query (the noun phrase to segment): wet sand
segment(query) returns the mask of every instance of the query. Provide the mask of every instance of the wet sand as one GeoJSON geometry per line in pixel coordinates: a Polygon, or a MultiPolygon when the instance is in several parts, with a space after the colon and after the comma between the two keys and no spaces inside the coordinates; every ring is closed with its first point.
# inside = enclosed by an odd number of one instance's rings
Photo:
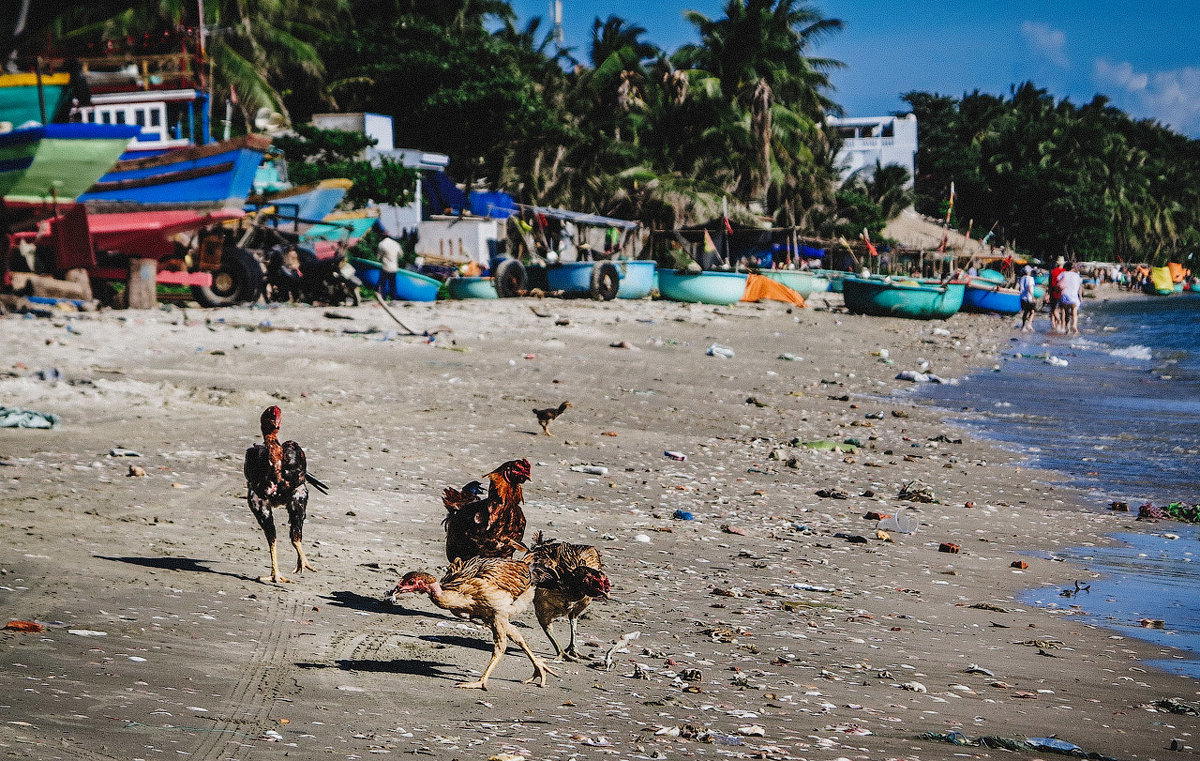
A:
{"type": "MultiPolygon", "coordinates": [[[[668,302],[512,301],[396,306],[400,319],[417,330],[443,328],[434,342],[402,336],[379,307],[108,312],[44,319],[0,318],[0,404],[56,413],[63,421],[54,431],[0,429],[0,609],[4,618],[42,622],[44,633],[0,632],[0,754],[31,759],[305,759],[414,754],[443,759],[743,758],[880,759],[997,758],[1006,752],[921,740],[922,733],[1060,738],[1126,760],[1170,757],[1173,738],[1194,754],[1196,718],[1143,709],[1160,698],[1197,699],[1198,684],[1145,665],[1173,652],[1115,635],[1079,615],[1050,614],[1016,601],[1023,588],[1090,580],[1087,569],[1050,559],[1057,549],[1096,543],[1131,523],[943,422],[940,412],[910,398],[895,374],[924,360],[943,378],[995,364],[1013,336],[1012,320],[965,315],[932,324],[754,304],[717,308],[668,302]],[[519,456],[534,463],[525,503],[530,532],[600,547],[614,585],[611,601],[594,603],[580,626],[587,663],[563,664],[545,689],[520,684],[532,669],[513,647],[483,693],[454,688],[483,669],[491,649],[489,633],[414,596],[393,607],[382,600],[403,571],[444,567],[441,494],[519,456]],[[283,407],[283,437],[299,440],[330,495],[312,494],[305,534],[313,571],[286,585],[266,585],[266,545],[245,504],[241,453],[258,438],[258,416],[271,403],[283,407]],[[530,410],[565,400],[574,404],[543,437],[530,410]],[[871,512],[895,515],[917,532],[879,539],[871,512]],[[788,443],[849,439],[863,443],[857,453],[811,450],[788,443]],[[897,499],[905,484],[930,488],[934,504],[897,499]],[[621,636],[638,634],[611,654],[611,671],[596,667],[621,636]],[[713,342],[734,349],[730,360],[705,354],[713,342]],[[605,476],[572,471],[581,464],[608,468],[605,476]],[[60,371],[58,381],[35,376],[46,367],[60,371]],[[116,446],[141,456],[110,456],[116,446]]],[[[536,652],[553,653],[530,610],[519,622],[536,652]]],[[[286,573],[295,557],[285,542],[279,552],[286,573]]]]}

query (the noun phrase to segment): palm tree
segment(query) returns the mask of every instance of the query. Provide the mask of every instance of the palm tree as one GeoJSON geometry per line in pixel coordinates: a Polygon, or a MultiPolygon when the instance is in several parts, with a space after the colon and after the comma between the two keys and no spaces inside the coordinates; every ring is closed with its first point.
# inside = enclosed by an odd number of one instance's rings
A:
{"type": "Polygon", "coordinates": [[[777,103],[816,123],[820,123],[826,113],[841,110],[824,93],[832,88],[827,72],[844,65],[831,59],[809,57],[808,52],[817,40],[844,27],[842,20],[824,18],[815,7],[797,4],[796,0],[727,0],[724,18],[713,20],[693,10],[685,15],[698,28],[702,44],[685,48],[685,54],[719,79],[725,96],[739,105],[749,115],[753,146],[752,170],[748,172],[742,193],[745,200],[763,202],[771,183],[775,109],[777,103]]]}

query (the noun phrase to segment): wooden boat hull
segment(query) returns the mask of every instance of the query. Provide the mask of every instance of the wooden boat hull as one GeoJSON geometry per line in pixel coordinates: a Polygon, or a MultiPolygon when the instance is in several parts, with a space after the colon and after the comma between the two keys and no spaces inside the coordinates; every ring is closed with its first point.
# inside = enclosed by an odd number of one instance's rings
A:
{"type": "Polygon", "coordinates": [[[657,269],[660,294],[666,299],[683,302],[719,305],[730,305],[740,301],[745,292],[747,275],[743,273],[722,272],[680,273],[672,269],[657,269]]]}
{"type": "MultiPolygon", "coordinates": [[[[37,75],[32,73],[18,73],[16,74],[0,74],[0,118],[18,127],[28,122],[43,122],[37,87],[37,75]]],[[[45,121],[53,120],[69,85],[70,75],[66,73],[44,74],[41,78],[46,115],[45,121]]]]}
{"type": "Polygon", "coordinates": [[[0,196],[7,206],[38,206],[52,202],[72,203],[112,166],[139,128],[121,125],[53,124],[0,133],[0,196]]]}
{"type": "Polygon", "coordinates": [[[1017,314],[1021,312],[1020,295],[1020,290],[1002,287],[999,283],[979,278],[973,278],[967,283],[963,298],[962,311],[1005,314],[1017,314]]]}
{"type": "Polygon", "coordinates": [[[451,298],[458,299],[497,299],[498,297],[493,278],[487,277],[453,277],[446,281],[448,292],[451,298]]]}
{"type": "Polygon", "coordinates": [[[911,285],[852,277],[843,279],[843,294],[846,306],[850,312],[877,316],[891,316],[912,319],[946,319],[959,311],[962,306],[966,288],[965,283],[948,283],[944,285],[936,285],[915,283],[911,285]]]}
{"type": "Polygon", "coordinates": [[[805,298],[809,297],[813,292],[827,292],[830,288],[830,279],[808,271],[794,270],[763,270],[761,274],[790,288],[805,298]]]}
{"type": "Polygon", "coordinates": [[[260,135],[248,135],[236,139],[171,151],[157,156],[119,161],[81,198],[95,211],[115,211],[125,207],[141,209],[243,207],[253,184],[255,171],[270,143],[270,139],[260,135]]]}

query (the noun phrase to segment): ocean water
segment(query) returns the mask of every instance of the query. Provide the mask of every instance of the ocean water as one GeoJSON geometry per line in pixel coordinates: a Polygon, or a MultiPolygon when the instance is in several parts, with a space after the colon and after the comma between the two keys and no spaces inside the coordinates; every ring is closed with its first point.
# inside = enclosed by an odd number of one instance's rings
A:
{"type": "Polygon", "coordinates": [[[1039,315],[1036,334],[1022,336],[1014,329],[1013,341],[997,370],[981,370],[953,385],[923,387],[919,393],[951,411],[959,423],[1025,457],[1028,466],[1054,470],[1067,475],[1074,486],[1100,509],[1113,499],[1129,502],[1129,533],[1118,534],[1122,545],[1110,548],[1078,548],[1058,555],[1106,575],[1086,592],[1066,599],[1058,588],[1029,591],[1025,602],[1046,606],[1079,605],[1094,622],[1149,641],[1191,651],[1193,660],[1167,659],[1155,665],[1200,680],[1200,563],[1191,563],[1200,550],[1200,529],[1176,522],[1136,523],[1132,519],[1141,503],[1200,502],[1200,296],[1182,295],[1098,304],[1086,301],[1081,312],[1081,336],[1048,334],[1048,320],[1039,315]]]}

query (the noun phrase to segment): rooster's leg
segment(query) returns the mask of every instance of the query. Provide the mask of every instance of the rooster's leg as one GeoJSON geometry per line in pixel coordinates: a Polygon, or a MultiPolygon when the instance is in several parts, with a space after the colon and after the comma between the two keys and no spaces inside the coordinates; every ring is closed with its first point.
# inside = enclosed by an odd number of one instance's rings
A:
{"type": "Polygon", "coordinates": [[[507,636],[506,632],[509,626],[506,621],[495,620],[492,625],[494,640],[493,654],[478,681],[458,683],[457,688],[487,690],[487,681],[503,656],[507,647],[507,636]]]}
{"type": "Polygon", "coordinates": [[[537,681],[540,687],[545,687],[547,675],[558,676],[558,673],[549,668],[545,660],[537,657],[519,632],[513,625],[506,623],[506,627],[510,638],[523,650],[534,666],[535,672],[529,679],[523,681],[524,685],[537,681]]]}
{"type": "Polygon", "coordinates": [[[543,629],[555,650],[555,661],[560,662],[564,660],[564,652],[557,641],[554,637],[551,631],[552,622],[546,622],[541,625],[543,629]]]}
{"type": "Polygon", "coordinates": [[[297,553],[295,573],[299,574],[306,570],[315,570],[308,562],[302,547],[303,533],[303,526],[306,516],[306,510],[308,498],[307,487],[297,490],[288,506],[290,539],[297,553]]]}
{"type": "Polygon", "coordinates": [[[549,431],[548,427],[549,423],[547,422],[541,422],[540,424],[543,431],[544,435],[549,436],[553,436],[549,431]]]}
{"type": "Polygon", "coordinates": [[[276,547],[273,535],[269,546],[271,566],[271,575],[260,577],[259,581],[265,583],[289,583],[290,580],[282,576],[279,571],[276,547]]]}
{"type": "Polygon", "coordinates": [[[570,640],[568,646],[561,656],[566,660],[576,662],[582,660],[582,657],[576,648],[577,626],[578,617],[568,617],[570,629],[570,640]]]}

